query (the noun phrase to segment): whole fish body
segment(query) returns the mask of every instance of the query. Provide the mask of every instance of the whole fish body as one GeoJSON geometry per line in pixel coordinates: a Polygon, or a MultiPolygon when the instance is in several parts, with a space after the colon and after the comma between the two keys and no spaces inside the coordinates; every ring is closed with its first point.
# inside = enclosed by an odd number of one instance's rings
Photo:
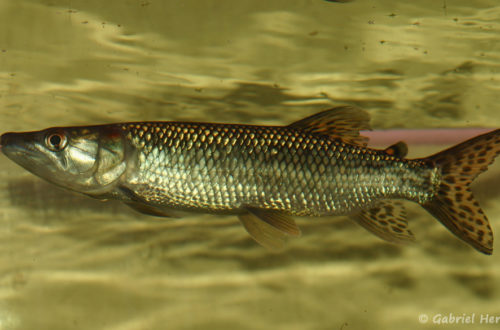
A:
{"type": "Polygon", "coordinates": [[[384,150],[366,148],[367,139],[358,132],[369,128],[369,115],[362,110],[351,107],[337,107],[303,119],[287,126],[264,126],[229,124],[177,122],[141,122],[82,127],[57,127],[35,132],[7,133],[1,136],[1,149],[8,157],[35,174],[60,186],[101,199],[118,199],[140,212],[158,216],[177,217],[189,211],[216,213],[237,214],[250,235],[260,244],[273,249],[282,247],[286,236],[300,236],[300,231],[291,216],[318,216],[348,214],[363,227],[385,240],[398,243],[411,241],[415,239],[408,227],[403,206],[398,200],[409,200],[419,203],[457,236],[481,252],[491,255],[493,247],[493,235],[488,220],[473,197],[469,187],[473,179],[489,165],[500,152],[500,129],[481,135],[427,158],[406,160],[406,145],[400,142],[384,150]]]}

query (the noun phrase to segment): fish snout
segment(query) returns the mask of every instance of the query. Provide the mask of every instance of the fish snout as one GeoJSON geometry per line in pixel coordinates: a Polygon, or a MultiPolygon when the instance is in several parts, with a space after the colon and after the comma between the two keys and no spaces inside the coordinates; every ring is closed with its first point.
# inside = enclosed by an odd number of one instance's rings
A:
{"type": "Polygon", "coordinates": [[[10,157],[12,155],[16,153],[23,152],[27,150],[31,150],[33,145],[36,141],[36,137],[31,133],[19,133],[9,132],[1,135],[0,138],[0,148],[1,152],[10,157]]]}
{"type": "Polygon", "coordinates": [[[16,133],[5,133],[0,136],[0,151],[4,152],[6,147],[13,144],[13,142],[15,139],[16,133]]]}

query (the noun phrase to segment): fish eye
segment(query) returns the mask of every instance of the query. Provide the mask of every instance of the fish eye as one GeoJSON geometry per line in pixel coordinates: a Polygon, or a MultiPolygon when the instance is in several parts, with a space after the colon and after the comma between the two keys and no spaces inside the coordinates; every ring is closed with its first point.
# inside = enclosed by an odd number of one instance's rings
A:
{"type": "Polygon", "coordinates": [[[66,146],[67,144],[67,140],[66,135],[60,132],[54,132],[56,133],[51,133],[46,136],[45,143],[48,148],[53,151],[59,151],[63,150],[66,146]]]}

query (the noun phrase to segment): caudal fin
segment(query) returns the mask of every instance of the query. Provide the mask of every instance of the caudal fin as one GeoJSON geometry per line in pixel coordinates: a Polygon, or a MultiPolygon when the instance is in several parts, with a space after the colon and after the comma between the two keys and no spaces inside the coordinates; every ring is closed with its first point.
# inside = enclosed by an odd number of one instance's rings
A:
{"type": "Polygon", "coordinates": [[[441,171],[442,180],[439,186],[437,195],[434,199],[422,206],[458,237],[483,253],[492,255],[493,247],[493,234],[488,219],[473,196],[470,187],[471,182],[482,172],[486,170],[500,152],[500,129],[478,136],[457,145],[427,158],[437,166],[441,171]]]}

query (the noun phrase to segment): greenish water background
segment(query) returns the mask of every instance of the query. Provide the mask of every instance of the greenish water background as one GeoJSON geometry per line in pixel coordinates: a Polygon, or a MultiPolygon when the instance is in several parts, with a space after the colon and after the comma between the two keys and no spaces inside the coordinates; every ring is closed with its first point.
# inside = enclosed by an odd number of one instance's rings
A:
{"type": "MultiPolygon", "coordinates": [[[[141,120],[183,120],[285,124],[335,104],[354,104],[369,111],[375,129],[500,127],[500,7],[497,1],[421,1],[414,3],[363,0],[346,3],[307,0],[279,1],[124,1],[0,0],[0,131],[32,130],[61,125],[78,125],[141,120]]],[[[436,315],[475,316],[475,324],[456,324],[456,329],[497,328],[499,324],[480,324],[480,315],[500,316],[500,252],[485,257],[463,244],[416,205],[407,203],[410,225],[419,240],[413,246],[394,246],[381,241],[345,218],[297,219],[304,234],[280,253],[270,253],[253,242],[234,217],[204,215],[171,221],[142,216],[115,202],[103,203],[62,190],[34,177],[2,156],[0,162],[0,329],[408,329],[444,327],[431,322],[436,315]],[[418,320],[422,313],[430,318],[426,324],[418,320]]],[[[475,195],[490,218],[494,232],[500,232],[500,167],[497,162],[474,186],[475,195]]],[[[413,155],[425,155],[446,146],[409,146],[413,155]]]]}

